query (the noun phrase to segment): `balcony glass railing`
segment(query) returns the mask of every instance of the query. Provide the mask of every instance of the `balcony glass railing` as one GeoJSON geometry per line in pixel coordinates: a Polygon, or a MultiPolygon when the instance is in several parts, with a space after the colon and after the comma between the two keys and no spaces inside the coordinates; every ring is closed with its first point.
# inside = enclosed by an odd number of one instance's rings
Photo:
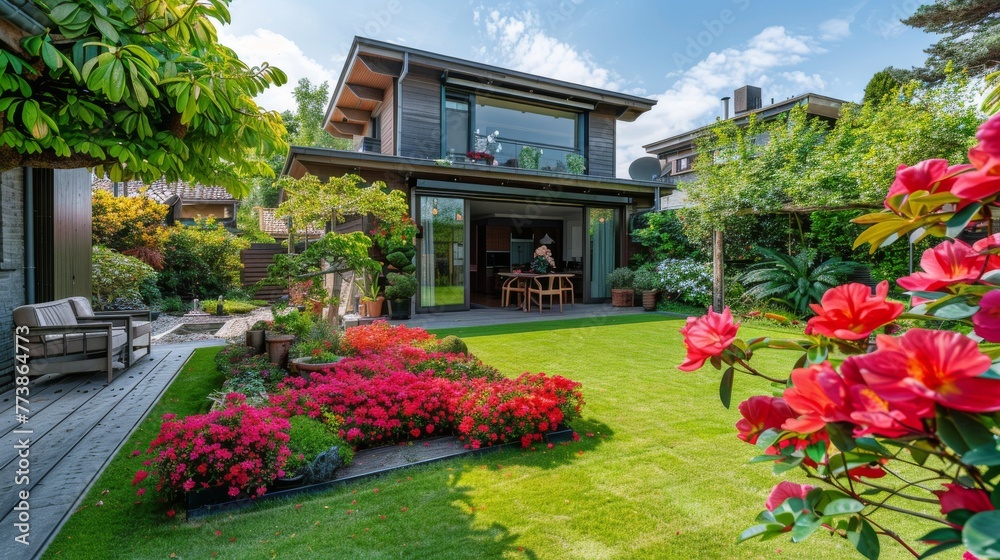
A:
{"type": "Polygon", "coordinates": [[[452,161],[543,171],[577,174],[586,174],[586,160],[578,150],[533,144],[500,138],[491,143],[484,142],[485,137],[476,141],[480,151],[470,151],[465,154],[449,153],[448,158],[452,161]]]}

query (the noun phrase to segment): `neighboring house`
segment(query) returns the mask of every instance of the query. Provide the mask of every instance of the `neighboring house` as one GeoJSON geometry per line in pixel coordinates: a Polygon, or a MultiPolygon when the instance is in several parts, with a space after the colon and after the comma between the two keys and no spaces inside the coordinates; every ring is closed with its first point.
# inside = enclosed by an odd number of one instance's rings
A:
{"type": "Polygon", "coordinates": [[[377,41],[356,37],[325,115],[325,129],[334,136],[353,140],[355,152],[293,146],[283,172],[298,178],[309,173],[322,179],[354,172],[368,182],[381,181],[408,194],[412,216],[420,228],[417,262],[420,287],[416,302],[417,312],[469,309],[474,296],[495,292],[500,273],[524,266],[544,238],[549,243],[559,270],[579,271],[577,299],[590,303],[610,297],[605,275],[615,267],[627,263],[629,248],[627,225],[632,215],[654,207],[663,183],[615,179],[616,121],[632,121],[655,105],[653,100],[574,84],[377,41]]]}
{"type": "MultiPolygon", "coordinates": [[[[0,300],[0,392],[12,387],[15,350],[12,315],[13,308],[24,304],[48,301],[73,296],[91,296],[91,224],[90,173],[85,169],[56,170],[48,169],[16,168],[0,172],[0,300]]],[[[18,51],[20,39],[27,34],[39,32],[52,25],[45,16],[30,4],[0,0],[0,41],[7,47],[18,51]]]]}
{"type": "MultiPolygon", "coordinates": [[[[255,207],[254,209],[258,219],[258,226],[261,232],[266,234],[278,241],[287,240],[289,236],[288,223],[287,219],[283,218],[279,218],[275,216],[276,208],[271,208],[255,207]]],[[[322,230],[310,225],[306,232],[300,231],[295,232],[295,240],[301,242],[307,233],[310,240],[318,238],[323,236],[325,232],[322,230]]]]}
{"type": "Polygon", "coordinates": [[[225,188],[216,186],[207,186],[200,184],[191,185],[182,181],[167,183],[164,178],[147,185],[140,181],[132,181],[115,183],[106,178],[93,180],[93,189],[102,189],[118,196],[144,196],[170,207],[165,220],[169,226],[176,223],[193,224],[196,217],[213,217],[220,223],[231,230],[235,230],[239,200],[235,199],[225,188]]]}
{"type": "MultiPolygon", "coordinates": [[[[777,102],[772,99],[770,105],[764,106],[760,87],[746,86],[735,90],[733,101],[734,114],[731,119],[738,125],[745,125],[752,114],[762,121],[772,120],[800,105],[804,105],[809,116],[826,120],[832,124],[839,118],[841,107],[846,101],[812,93],[808,93],[777,102]]],[[[692,167],[696,154],[696,141],[709,132],[714,123],[643,146],[646,151],[659,159],[661,164],[661,178],[669,184],[674,185],[693,180],[695,176],[692,167]]],[[[661,209],[676,209],[686,206],[685,194],[680,190],[676,190],[661,199],[661,209]]],[[[729,97],[722,98],[723,110],[722,120],[730,120],[729,111],[729,97]]]]}

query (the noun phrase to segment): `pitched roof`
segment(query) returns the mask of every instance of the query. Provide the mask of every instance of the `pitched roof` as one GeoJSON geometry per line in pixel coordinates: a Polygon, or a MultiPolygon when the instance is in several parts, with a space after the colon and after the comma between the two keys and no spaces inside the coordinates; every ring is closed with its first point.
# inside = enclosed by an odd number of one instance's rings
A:
{"type": "MultiPolygon", "coordinates": [[[[283,218],[279,218],[275,216],[276,208],[268,208],[256,207],[258,218],[259,227],[262,232],[276,238],[288,238],[288,232],[287,221],[283,218]]],[[[326,233],[322,230],[310,225],[306,230],[309,237],[321,237],[326,233]]],[[[302,230],[298,230],[297,235],[302,235],[302,230]]]]}
{"type": "MultiPolygon", "coordinates": [[[[233,202],[237,200],[224,188],[217,186],[206,186],[199,183],[192,185],[183,181],[167,183],[165,179],[161,178],[148,185],[139,180],[135,180],[122,183],[125,188],[125,196],[145,196],[163,204],[175,194],[181,201],[220,202],[233,202]]],[[[99,189],[114,193],[114,183],[107,177],[94,180],[92,189],[99,189]]]]}

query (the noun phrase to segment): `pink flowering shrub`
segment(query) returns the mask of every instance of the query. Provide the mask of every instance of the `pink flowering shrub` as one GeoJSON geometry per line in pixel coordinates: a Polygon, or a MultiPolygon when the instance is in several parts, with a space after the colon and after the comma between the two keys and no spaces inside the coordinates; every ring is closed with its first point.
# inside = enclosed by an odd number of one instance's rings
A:
{"type": "Polygon", "coordinates": [[[244,491],[252,496],[263,495],[271,481],[284,474],[282,469],[290,454],[287,446],[289,421],[271,409],[260,409],[247,405],[241,395],[230,395],[223,410],[178,419],[171,415],[165,415],[159,434],[150,444],[146,452],[151,458],[143,463],[152,471],[139,470],[132,485],[140,484],[150,473],[156,477],[155,490],[170,493],[183,493],[205,488],[225,487],[233,498],[244,491]]]}
{"type": "Polygon", "coordinates": [[[390,325],[384,321],[376,321],[369,325],[353,327],[347,330],[342,340],[342,348],[346,353],[354,354],[365,352],[380,352],[390,348],[401,346],[412,346],[418,343],[433,340],[433,336],[422,329],[416,328],[410,328],[403,325],[390,325]]]}

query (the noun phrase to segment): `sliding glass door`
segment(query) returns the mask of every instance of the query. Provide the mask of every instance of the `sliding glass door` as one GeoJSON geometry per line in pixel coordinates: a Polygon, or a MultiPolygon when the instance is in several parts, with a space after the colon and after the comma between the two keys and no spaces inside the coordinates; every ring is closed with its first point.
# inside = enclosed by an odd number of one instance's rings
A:
{"type": "Polygon", "coordinates": [[[468,309],[469,303],[467,273],[467,254],[468,238],[466,225],[467,205],[465,199],[420,195],[418,199],[419,209],[419,223],[422,229],[422,237],[420,241],[419,277],[420,287],[418,305],[423,311],[443,311],[468,309]]]}

